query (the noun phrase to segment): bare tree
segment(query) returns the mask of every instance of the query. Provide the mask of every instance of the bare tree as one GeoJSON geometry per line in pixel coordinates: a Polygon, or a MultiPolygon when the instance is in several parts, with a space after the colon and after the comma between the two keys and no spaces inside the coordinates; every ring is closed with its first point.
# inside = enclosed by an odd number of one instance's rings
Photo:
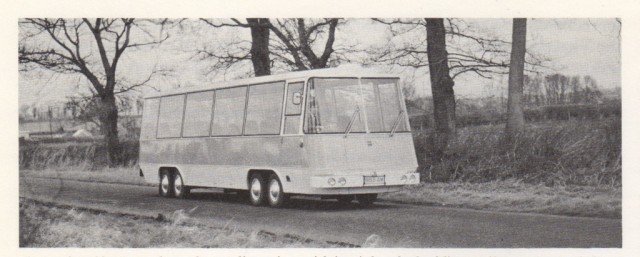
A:
{"type": "Polygon", "coordinates": [[[249,28],[251,32],[251,39],[250,48],[245,47],[242,41],[238,42],[234,42],[228,46],[228,49],[219,49],[211,50],[205,49],[197,50],[202,59],[213,59],[214,63],[213,69],[223,68],[227,69],[239,62],[249,60],[252,62],[254,74],[256,76],[271,75],[271,67],[272,63],[270,57],[269,40],[270,42],[270,24],[268,18],[246,18],[246,24],[234,18],[229,22],[220,21],[209,19],[200,19],[205,23],[215,28],[230,27],[249,28]]]}
{"type": "Polygon", "coordinates": [[[254,69],[255,75],[256,76],[270,75],[271,73],[269,42],[270,37],[269,20],[265,18],[247,18],[247,22],[250,26],[252,39],[251,54],[251,58],[254,69]]]}
{"type": "Polygon", "coordinates": [[[571,89],[570,95],[569,97],[570,103],[575,104],[576,104],[580,103],[581,99],[581,95],[582,89],[581,81],[579,76],[572,76],[569,80],[569,85],[571,89]]]}
{"type": "Polygon", "coordinates": [[[425,19],[426,23],[427,45],[427,52],[434,108],[434,117],[436,133],[435,144],[436,153],[439,155],[445,150],[450,137],[455,134],[456,129],[455,110],[455,97],[453,88],[454,82],[450,75],[448,57],[445,38],[446,34],[444,26],[444,19],[440,18],[425,19]]]}
{"type": "MultiPolygon", "coordinates": [[[[446,18],[444,22],[447,44],[447,50],[450,72],[450,76],[455,80],[458,76],[469,73],[475,74],[483,78],[491,78],[495,75],[508,75],[509,57],[509,49],[511,42],[479,31],[463,19],[446,18]]],[[[422,19],[381,19],[373,18],[376,22],[387,25],[391,33],[392,37],[384,47],[370,50],[371,60],[368,62],[391,64],[407,67],[418,68],[428,67],[426,46],[427,41],[422,28],[427,26],[426,21],[422,19]],[[400,42],[394,42],[394,38],[405,39],[400,42]]],[[[536,72],[539,68],[543,67],[548,60],[544,57],[538,54],[527,52],[525,69],[530,72],[536,72]]]]}
{"type": "Polygon", "coordinates": [[[599,89],[596,80],[592,77],[588,75],[587,75],[583,77],[584,85],[584,91],[583,98],[584,103],[588,103],[591,104],[599,102],[601,100],[602,94],[599,89]]]}
{"type": "Polygon", "coordinates": [[[509,70],[508,91],[508,108],[507,113],[508,117],[505,132],[509,141],[513,140],[519,132],[520,133],[524,126],[524,118],[522,106],[522,102],[524,78],[524,71],[526,47],[526,18],[513,18],[513,24],[512,45],[510,66],[509,70]]]}
{"type": "Polygon", "coordinates": [[[144,26],[134,19],[103,19],[99,18],[92,20],[84,19],[28,19],[20,20],[22,34],[19,50],[19,63],[23,65],[36,65],[56,72],[81,74],[89,81],[93,93],[92,98],[97,99],[98,118],[106,147],[106,159],[110,166],[115,166],[118,146],[118,111],[116,101],[116,95],[133,90],[149,82],[156,71],[154,70],[144,81],[137,83],[129,83],[123,78],[118,76],[117,67],[124,53],[128,49],[151,45],[156,45],[167,39],[168,35],[153,36],[144,26]],[[42,44],[43,40],[53,44],[42,44]]]}
{"type": "Polygon", "coordinates": [[[254,72],[256,76],[270,74],[273,68],[284,70],[303,70],[329,67],[341,60],[340,51],[335,50],[335,35],[337,27],[341,24],[341,20],[336,18],[318,19],[281,19],[249,18],[245,24],[237,19],[231,19],[227,21],[222,20],[200,19],[209,25],[216,28],[224,27],[251,28],[251,41],[239,40],[229,43],[227,47],[214,49],[199,49],[197,55],[202,59],[210,59],[214,61],[213,69],[227,69],[244,61],[249,61],[253,63],[254,72]],[[314,49],[323,49],[319,53],[314,49]],[[270,37],[272,33],[276,37],[270,37]]]}
{"type": "Polygon", "coordinates": [[[543,80],[541,74],[537,74],[533,76],[529,76],[525,75],[524,80],[524,87],[523,91],[525,102],[525,106],[530,107],[538,107],[542,105],[544,100],[544,95],[542,92],[543,80]]]}
{"type": "Polygon", "coordinates": [[[277,19],[269,23],[271,31],[277,36],[278,40],[274,45],[274,51],[277,58],[291,67],[293,67],[297,70],[302,70],[324,68],[328,67],[332,56],[335,51],[334,47],[336,30],[339,24],[340,19],[336,18],[327,18],[318,20],[297,18],[298,19],[277,19]],[[317,54],[314,50],[315,45],[322,46],[322,51],[317,54]],[[324,44],[320,41],[324,38],[324,44]]]}

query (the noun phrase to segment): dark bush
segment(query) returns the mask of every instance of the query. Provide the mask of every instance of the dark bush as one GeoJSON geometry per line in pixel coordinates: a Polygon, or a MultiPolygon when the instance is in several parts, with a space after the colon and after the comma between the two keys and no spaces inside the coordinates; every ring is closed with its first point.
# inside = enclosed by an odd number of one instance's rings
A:
{"type": "MultiPolygon", "coordinates": [[[[53,168],[76,167],[91,169],[97,169],[106,166],[106,161],[104,145],[101,141],[72,140],[68,141],[58,140],[51,140],[56,142],[30,141],[21,141],[19,147],[19,165],[20,169],[38,169],[53,168]]],[[[116,161],[116,166],[132,166],[137,163],[139,147],[138,141],[134,140],[121,141],[117,152],[116,161]]]]}
{"type": "Polygon", "coordinates": [[[537,124],[528,124],[526,130],[518,136],[512,147],[507,148],[503,138],[503,125],[492,125],[461,128],[454,139],[450,141],[448,148],[442,156],[435,156],[432,147],[433,133],[426,131],[414,131],[414,142],[422,176],[429,181],[463,181],[474,182],[498,180],[513,178],[533,183],[587,185],[619,185],[621,181],[621,126],[619,117],[599,120],[546,122],[537,124]]]}

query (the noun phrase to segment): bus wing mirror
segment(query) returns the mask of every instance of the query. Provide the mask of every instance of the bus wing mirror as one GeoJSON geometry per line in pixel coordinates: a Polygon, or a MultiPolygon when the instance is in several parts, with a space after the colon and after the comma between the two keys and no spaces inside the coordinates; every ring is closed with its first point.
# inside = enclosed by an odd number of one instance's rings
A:
{"type": "Polygon", "coordinates": [[[292,103],[295,105],[297,105],[301,104],[302,98],[301,93],[299,92],[295,92],[293,95],[292,103]]]}

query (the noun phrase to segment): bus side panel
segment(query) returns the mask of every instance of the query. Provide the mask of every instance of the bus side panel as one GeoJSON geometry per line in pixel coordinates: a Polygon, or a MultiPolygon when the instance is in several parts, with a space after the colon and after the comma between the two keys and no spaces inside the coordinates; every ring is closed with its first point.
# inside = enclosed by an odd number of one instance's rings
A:
{"type": "Polygon", "coordinates": [[[140,149],[140,164],[148,181],[157,183],[157,167],[166,166],[176,167],[180,170],[186,185],[195,186],[234,188],[247,189],[247,183],[246,177],[248,169],[265,169],[276,170],[284,168],[301,169],[308,166],[301,149],[301,137],[259,136],[246,136],[244,137],[188,138],[182,138],[141,141],[140,149]]]}

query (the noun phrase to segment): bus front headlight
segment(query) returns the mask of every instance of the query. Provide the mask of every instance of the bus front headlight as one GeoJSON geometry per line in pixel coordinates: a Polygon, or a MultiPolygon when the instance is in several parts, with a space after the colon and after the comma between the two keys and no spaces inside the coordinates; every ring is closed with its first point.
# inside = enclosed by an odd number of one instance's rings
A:
{"type": "Polygon", "coordinates": [[[411,175],[409,179],[410,182],[414,182],[416,180],[416,176],[415,175],[411,175]]]}
{"type": "Polygon", "coordinates": [[[327,182],[329,185],[334,186],[336,182],[337,181],[333,178],[329,178],[327,182]]]}
{"type": "Polygon", "coordinates": [[[404,184],[405,183],[407,179],[407,176],[406,175],[402,175],[401,180],[404,184]]]}
{"type": "Polygon", "coordinates": [[[342,178],[339,178],[338,183],[341,185],[345,185],[346,183],[346,179],[344,177],[340,177],[342,178]]]}

